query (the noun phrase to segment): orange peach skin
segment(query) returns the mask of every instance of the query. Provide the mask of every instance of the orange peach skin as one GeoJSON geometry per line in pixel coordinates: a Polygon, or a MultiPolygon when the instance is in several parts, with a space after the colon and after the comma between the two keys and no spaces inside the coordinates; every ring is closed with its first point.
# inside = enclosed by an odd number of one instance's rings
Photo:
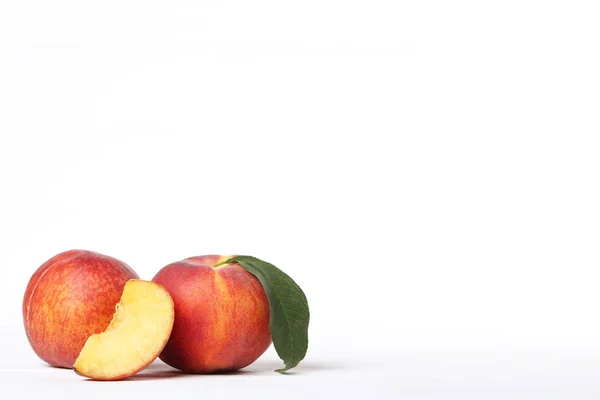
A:
{"type": "Polygon", "coordinates": [[[270,312],[268,300],[261,284],[254,276],[235,263],[216,268],[212,266],[231,257],[211,255],[190,258],[168,265],[160,270],[153,280],[166,288],[172,296],[175,306],[175,321],[171,336],[160,356],[161,360],[173,367],[189,373],[208,373],[232,371],[245,367],[253,362],[264,353],[271,343],[270,328],[270,312]]]}
{"type": "Polygon", "coordinates": [[[58,367],[71,368],[89,336],[105,331],[111,320],[125,284],[130,279],[138,279],[137,274],[126,264],[114,258],[86,250],[72,250],[56,255],[42,265],[33,275],[28,283],[23,302],[23,317],[26,334],[33,349],[38,356],[49,364],[58,367]]]}

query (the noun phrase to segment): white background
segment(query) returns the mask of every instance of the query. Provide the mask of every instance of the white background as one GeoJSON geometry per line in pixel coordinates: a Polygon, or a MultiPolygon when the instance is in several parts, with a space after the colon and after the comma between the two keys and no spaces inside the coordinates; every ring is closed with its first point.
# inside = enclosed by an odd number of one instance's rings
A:
{"type": "Polygon", "coordinates": [[[56,398],[83,396],[89,398],[190,395],[207,398],[391,398],[464,399],[597,398],[600,393],[600,151],[600,10],[595,1],[202,1],[0,1],[0,352],[0,382],[4,392],[56,398]],[[251,254],[276,264],[303,286],[311,304],[310,348],[305,362],[287,377],[272,372],[279,364],[272,348],[244,374],[173,377],[165,365],[155,364],[146,377],[110,384],[89,383],[69,371],[46,368],[30,349],[23,332],[20,308],[26,283],[36,268],[53,255],[73,247],[93,250],[125,260],[146,280],[169,262],[200,254],[251,254]]]}

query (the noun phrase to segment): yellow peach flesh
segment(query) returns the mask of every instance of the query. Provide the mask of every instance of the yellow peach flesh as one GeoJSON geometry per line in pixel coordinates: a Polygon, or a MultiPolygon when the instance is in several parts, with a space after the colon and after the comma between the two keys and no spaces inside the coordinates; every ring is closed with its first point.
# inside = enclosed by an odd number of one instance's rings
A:
{"type": "Polygon", "coordinates": [[[168,292],[161,285],[151,282],[139,280],[130,280],[126,284],[112,320],[108,327],[104,332],[90,336],[86,342],[74,365],[75,370],[80,374],[98,380],[111,380],[124,378],[133,375],[144,368],[155,360],[169,339],[174,321],[174,303],[168,292]]]}

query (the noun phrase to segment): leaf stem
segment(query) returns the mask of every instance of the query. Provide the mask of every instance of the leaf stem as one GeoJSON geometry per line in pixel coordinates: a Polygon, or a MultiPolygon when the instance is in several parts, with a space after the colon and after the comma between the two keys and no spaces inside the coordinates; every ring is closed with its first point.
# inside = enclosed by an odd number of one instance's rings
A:
{"type": "Polygon", "coordinates": [[[215,268],[219,267],[223,265],[230,264],[232,260],[231,257],[230,259],[220,262],[214,265],[213,268],[215,268]]]}

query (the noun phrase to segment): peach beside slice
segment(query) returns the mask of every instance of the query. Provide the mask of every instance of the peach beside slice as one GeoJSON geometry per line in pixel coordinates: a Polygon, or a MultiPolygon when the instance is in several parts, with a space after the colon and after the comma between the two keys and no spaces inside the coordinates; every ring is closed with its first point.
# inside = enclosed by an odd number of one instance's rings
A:
{"type": "Polygon", "coordinates": [[[121,298],[108,328],[103,332],[89,337],[75,362],[73,367],[78,374],[97,380],[115,380],[125,378],[135,374],[143,369],[153,362],[161,352],[169,339],[174,323],[174,304],[172,298],[164,287],[156,283],[142,280],[129,280],[125,285],[121,298]]]}

